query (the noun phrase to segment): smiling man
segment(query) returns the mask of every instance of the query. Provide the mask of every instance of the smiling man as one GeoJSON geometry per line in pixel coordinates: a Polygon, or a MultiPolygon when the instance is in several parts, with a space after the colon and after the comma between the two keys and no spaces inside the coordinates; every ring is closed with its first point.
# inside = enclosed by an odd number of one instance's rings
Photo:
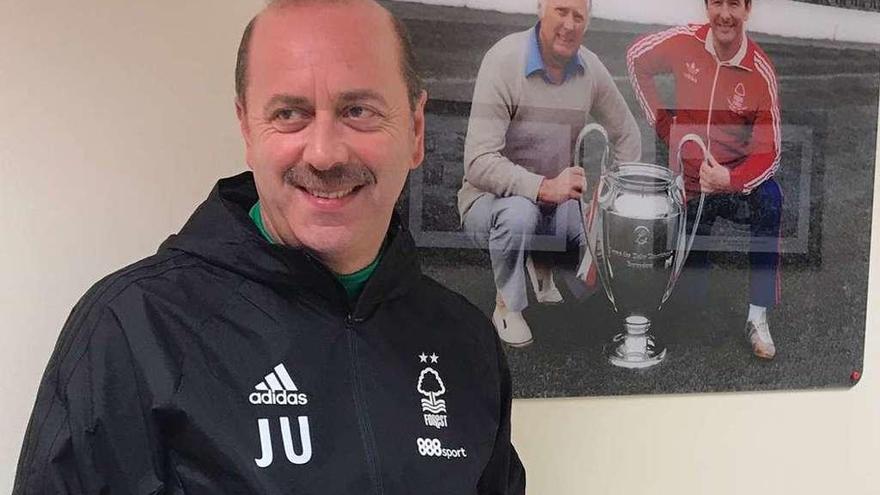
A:
{"type": "MultiPolygon", "coordinates": [[[[702,191],[708,194],[697,234],[708,236],[716,219],[720,217],[749,226],[751,235],[750,260],[750,299],[746,317],[746,336],[756,357],[772,360],[777,351],[769,330],[768,309],[779,303],[780,281],[778,244],[783,197],[774,175],[781,161],[781,118],[775,69],[766,53],[746,35],[745,25],[752,11],[752,0],[706,0],[705,4],[708,24],[682,26],[641,37],[628,50],[628,64],[632,85],[650,124],[665,143],[675,145],[686,132],[702,136],[709,150],[709,159],[703,163],[701,152],[693,154],[684,149],[685,181],[691,199],[689,224],[693,222],[696,206],[694,197],[702,191]],[[675,81],[674,108],[664,108],[653,78],[659,74],[672,74],[675,81]]],[[[698,276],[695,293],[704,294],[707,283],[708,253],[694,251],[689,258],[698,276]]],[[[672,149],[672,162],[678,159],[672,149]]]]}
{"type": "MultiPolygon", "coordinates": [[[[314,253],[335,273],[349,273],[369,265],[376,257],[388,227],[391,215],[408,173],[422,162],[425,94],[406,87],[394,58],[381,55],[399,52],[396,36],[373,36],[369,50],[360,37],[340,36],[331,44],[320,37],[296,39],[294,44],[283,34],[326,20],[326,13],[315,19],[303,13],[296,15],[268,15],[261,18],[260,35],[250,39],[249,63],[236,107],[247,149],[247,161],[252,169],[261,201],[263,225],[273,241],[292,246],[300,245],[314,253]],[[372,54],[378,63],[366,63],[372,54]]],[[[326,28],[349,33],[362,31],[357,17],[345,16],[326,28]]]]}
{"type": "Polygon", "coordinates": [[[587,183],[582,169],[572,167],[575,138],[591,117],[607,128],[612,145],[614,161],[637,161],[641,153],[641,140],[637,124],[608,71],[596,55],[581,45],[591,16],[587,0],[545,0],[538,5],[539,21],[533,28],[502,38],[485,55],[477,77],[464,151],[464,181],[457,198],[462,225],[478,247],[489,250],[497,293],[493,321],[502,340],[514,347],[529,345],[534,339],[522,312],[527,306],[526,272],[530,273],[537,302],[555,304],[562,302],[563,296],[557,288],[551,270],[552,260],[541,252],[577,249],[587,255],[578,201],[587,183]]]}
{"type": "Polygon", "coordinates": [[[44,375],[19,462],[14,493],[361,494],[523,494],[524,470],[510,441],[511,382],[501,346],[491,325],[477,309],[420,273],[412,240],[392,211],[409,171],[422,163],[426,95],[413,68],[412,49],[400,23],[373,0],[275,0],[248,25],[242,39],[236,73],[236,106],[250,172],[221,181],[178,234],[168,239],[156,254],[100,281],[74,308],[44,375]]]}

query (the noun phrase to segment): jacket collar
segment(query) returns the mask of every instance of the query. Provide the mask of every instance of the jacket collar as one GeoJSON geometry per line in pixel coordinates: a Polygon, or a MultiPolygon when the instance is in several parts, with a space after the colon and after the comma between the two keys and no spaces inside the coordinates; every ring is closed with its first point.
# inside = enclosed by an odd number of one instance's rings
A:
{"type": "Polygon", "coordinates": [[[732,59],[725,61],[718,60],[713,40],[713,33],[709,24],[704,24],[698,28],[694,35],[699,40],[703,43],[704,49],[723,66],[727,66],[740,68],[744,70],[751,71],[755,70],[754,56],[755,48],[753,43],[747,35],[743,37],[743,40],[739,49],[732,59]]]}
{"type": "Polygon", "coordinates": [[[333,274],[313,255],[302,249],[270,244],[260,233],[248,215],[249,210],[258,198],[251,171],[218,181],[206,200],[199,206],[178,234],[169,237],[159,249],[184,251],[215,265],[236,273],[252,281],[284,290],[295,290],[316,294],[342,308],[354,317],[363,318],[370,316],[381,303],[402,296],[421,276],[415,244],[395,211],[386,238],[387,244],[380,263],[365,287],[354,308],[350,308],[344,289],[333,274]]]}

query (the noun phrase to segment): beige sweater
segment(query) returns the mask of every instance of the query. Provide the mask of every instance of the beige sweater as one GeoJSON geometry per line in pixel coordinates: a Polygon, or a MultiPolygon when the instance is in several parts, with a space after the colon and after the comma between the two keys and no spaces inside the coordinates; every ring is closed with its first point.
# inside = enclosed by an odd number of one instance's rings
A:
{"type": "Polygon", "coordinates": [[[540,184],[544,178],[553,178],[574,162],[572,154],[577,136],[590,117],[605,127],[610,137],[615,162],[639,160],[641,155],[641,136],[635,120],[607,69],[593,52],[581,47],[579,53],[585,67],[583,73],[577,71],[559,85],[548,84],[539,72],[526,77],[525,70],[530,30],[509,35],[498,42],[485,54],[477,77],[464,151],[464,180],[458,195],[458,207],[461,219],[480,196],[487,194],[503,197],[518,195],[536,201],[540,184]]]}

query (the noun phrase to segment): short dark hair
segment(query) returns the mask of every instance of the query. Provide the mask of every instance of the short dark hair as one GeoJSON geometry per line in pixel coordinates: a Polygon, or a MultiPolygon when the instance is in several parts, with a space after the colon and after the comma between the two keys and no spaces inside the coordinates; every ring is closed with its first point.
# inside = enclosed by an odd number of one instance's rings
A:
{"type": "MultiPolygon", "coordinates": [[[[400,67],[401,74],[406,84],[409,102],[411,110],[415,109],[424,88],[424,84],[417,69],[417,63],[413,46],[405,25],[392,13],[383,7],[389,15],[399,47],[400,67]]],[[[238,50],[235,71],[235,84],[236,98],[242,106],[246,106],[245,96],[248,83],[249,51],[254,29],[258,16],[254,16],[247,25],[242,35],[238,50]]],[[[269,6],[303,3],[321,0],[272,0],[269,6]]],[[[333,3],[345,3],[351,0],[341,0],[333,3]]]]}

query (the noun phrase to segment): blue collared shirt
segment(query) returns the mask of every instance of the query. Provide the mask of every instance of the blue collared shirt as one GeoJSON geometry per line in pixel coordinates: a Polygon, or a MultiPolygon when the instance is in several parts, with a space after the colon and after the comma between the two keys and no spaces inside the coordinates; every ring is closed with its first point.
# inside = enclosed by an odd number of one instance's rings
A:
{"type": "MultiPolygon", "coordinates": [[[[539,21],[530,33],[527,50],[527,56],[525,68],[525,76],[528,77],[537,72],[540,72],[545,82],[553,84],[553,82],[548,78],[546,69],[541,52],[540,42],[538,34],[540,30],[540,23],[539,21]]],[[[563,82],[577,73],[584,73],[585,69],[585,65],[579,53],[577,53],[567,64],[564,70],[563,82]]]]}

